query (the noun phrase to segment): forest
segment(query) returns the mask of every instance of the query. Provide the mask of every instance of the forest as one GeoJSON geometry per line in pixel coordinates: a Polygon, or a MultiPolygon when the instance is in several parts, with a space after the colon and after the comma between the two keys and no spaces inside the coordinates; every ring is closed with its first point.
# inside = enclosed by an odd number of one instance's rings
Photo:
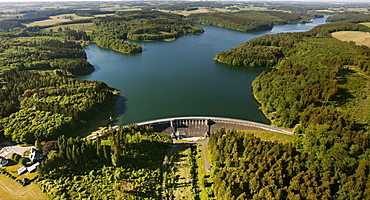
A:
{"type": "Polygon", "coordinates": [[[97,140],[85,140],[77,138],[69,138],[62,136],[52,145],[45,145],[43,151],[47,152],[47,159],[42,163],[38,169],[38,173],[42,178],[38,179],[36,183],[42,191],[46,193],[50,199],[84,199],[88,198],[101,199],[160,199],[161,193],[161,175],[160,168],[165,154],[173,143],[168,136],[162,134],[154,133],[151,127],[140,127],[132,125],[128,127],[120,127],[116,130],[112,129],[106,132],[97,140]]]}
{"type": "Polygon", "coordinates": [[[193,22],[206,25],[211,25],[241,31],[249,31],[268,30],[272,29],[274,25],[280,24],[291,23],[301,23],[309,20],[314,17],[318,17],[319,16],[304,14],[283,12],[271,11],[240,11],[242,12],[225,13],[221,13],[217,12],[213,13],[206,13],[192,14],[187,17],[193,22]]]}
{"type": "Polygon", "coordinates": [[[330,22],[344,21],[346,20],[362,22],[366,22],[370,21],[370,19],[368,15],[367,14],[359,13],[348,13],[344,14],[335,14],[328,17],[327,21],[330,22]]]}
{"type": "Polygon", "coordinates": [[[209,143],[214,168],[212,173],[213,179],[213,190],[215,199],[318,199],[369,199],[370,195],[368,186],[370,182],[369,175],[370,164],[367,150],[369,143],[365,144],[368,138],[363,138],[359,141],[351,141],[341,136],[338,132],[332,131],[306,134],[301,144],[284,144],[268,141],[264,141],[250,134],[222,130],[210,136],[209,143]]]}
{"type": "Polygon", "coordinates": [[[88,120],[102,111],[110,110],[114,104],[118,94],[118,92],[104,84],[106,83],[95,81],[85,81],[75,79],[71,76],[88,74],[94,71],[94,67],[87,61],[85,53],[80,45],[71,41],[66,41],[44,37],[16,37],[14,33],[11,37],[1,36],[0,52],[1,76],[0,82],[1,86],[0,95],[0,125],[3,135],[11,141],[25,143],[32,143],[36,140],[42,141],[54,139],[63,134],[76,130],[84,120],[88,120]]]}

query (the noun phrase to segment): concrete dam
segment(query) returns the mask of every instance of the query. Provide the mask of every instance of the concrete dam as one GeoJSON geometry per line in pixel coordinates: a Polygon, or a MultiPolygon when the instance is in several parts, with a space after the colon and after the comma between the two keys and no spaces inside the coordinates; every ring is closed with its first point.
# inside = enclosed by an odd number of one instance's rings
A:
{"type": "Polygon", "coordinates": [[[192,138],[203,137],[207,137],[212,133],[224,128],[227,130],[261,130],[277,132],[290,135],[294,135],[294,133],[290,131],[272,126],[260,123],[244,120],[227,118],[215,117],[178,117],[174,118],[170,118],[160,119],[137,123],[138,126],[142,126],[149,125],[153,127],[154,131],[163,133],[172,136],[173,138],[180,139],[192,138]]]}

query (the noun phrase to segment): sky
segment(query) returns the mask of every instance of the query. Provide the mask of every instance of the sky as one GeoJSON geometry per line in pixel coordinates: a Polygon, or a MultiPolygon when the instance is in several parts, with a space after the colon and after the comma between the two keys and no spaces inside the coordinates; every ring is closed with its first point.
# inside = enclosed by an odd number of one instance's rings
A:
{"type": "MultiPolygon", "coordinates": [[[[0,0],[0,2],[5,2],[9,3],[14,2],[52,2],[71,1],[125,1],[123,0],[0,0]]],[[[257,2],[259,1],[263,2],[274,1],[286,1],[305,2],[323,2],[322,0],[233,0],[235,1],[257,2]]],[[[349,3],[362,2],[369,2],[370,4],[370,0],[325,0],[324,2],[345,2],[349,3]]],[[[191,1],[195,1],[197,0],[193,0],[191,1]]],[[[223,0],[219,0],[217,1],[221,1],[223,0]]],[[[139,1],[141,0],[136,0],[139,1]]]]}
{"type": "MultiPolygon", "coordinates": [[[[211,0],[214,1],[231,1],[250,2],[275,2],[280,1],[280,2],[284,1],[299,2],[311,2],[336,3],[334,2],[343,3],[355,3],[359,2],[363,3],[366,2],[370,3],[370,0],[324,0],[211,0]]],[[[84,2],[93,1],[108,1],[106,2],[113,1],[141,1],[139,0],[0,0],[0,7],[2,2],[6,3],[27,2],[71,2],[86,1],[84,2]]],[[[196,0],[186,0],[189,1],[198,1],[196,0]]],[[[185,0],[176,0],[179,1],[187,1],[185,0]]],[[[145,1],[149,1],[147,0],[142,0],[145,1]]],[[[152,0],[154,1],[156,0],[152,0]]],[[[162,1],[164,0],[160,0],[162,1]]],[[[201,0],[203,1],[205,0],[201,0]]]]}

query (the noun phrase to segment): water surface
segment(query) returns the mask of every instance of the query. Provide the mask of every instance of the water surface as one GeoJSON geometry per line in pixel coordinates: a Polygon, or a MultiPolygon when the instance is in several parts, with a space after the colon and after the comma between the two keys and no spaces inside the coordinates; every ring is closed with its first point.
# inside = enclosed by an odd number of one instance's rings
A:
{"type": "Polygon", "coordinates": [[[209,26],[202,26],[205,30],[205,34],[195,35],[186,35],[174,41],[168,42],[159,41],[151,42],[134,42],[143,46],[144,52],[137,54],[128,55],[111,50],[101,48],[94,44],[85,48],[88,59],[95,67],[96,71],[87,76],[80,79],[104,81],[110,86],[120,90],[123,97],[117,102],[118,114],[118,124],[123,125],[161,118],[185,116],[206,116],[225,117],[243,119],[257,122],[268,123],[268,121],[260,111],[251,93],[251,83],[265,68],[257,68],[233,67],[218,63],[212,59],[216,53],[227,50],[256,37],[267,34],[273,34],[283,32],[296,32],[307,31],[317,25],[325,23],[325,18],[314,19],[314,23],[304,24],[289,24],[276,26],[270,31],[263,31],[248,33],[230,30],[222,28],[209,26]]]}

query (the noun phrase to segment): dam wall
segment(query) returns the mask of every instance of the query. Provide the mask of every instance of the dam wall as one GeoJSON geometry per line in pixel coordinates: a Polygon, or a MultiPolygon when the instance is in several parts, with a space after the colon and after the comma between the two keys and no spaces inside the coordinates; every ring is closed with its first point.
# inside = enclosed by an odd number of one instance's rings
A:
{"type": "Polygon", "coordinates": [[[216,117],[178,117],[174,118],[170,118],[160,119],[148,121],[137,123],[138,126],[142,126],[149,125],[153,127],[154,131],[163,133],[177,138],[198,137],[204,137],[223,128],[227,130],[261,130],[277,132],[290,135],[294,135],[294,133],[290,131],[273,126],[268,125],[260,123],[250,121],[237,119],[216,117]]]}

